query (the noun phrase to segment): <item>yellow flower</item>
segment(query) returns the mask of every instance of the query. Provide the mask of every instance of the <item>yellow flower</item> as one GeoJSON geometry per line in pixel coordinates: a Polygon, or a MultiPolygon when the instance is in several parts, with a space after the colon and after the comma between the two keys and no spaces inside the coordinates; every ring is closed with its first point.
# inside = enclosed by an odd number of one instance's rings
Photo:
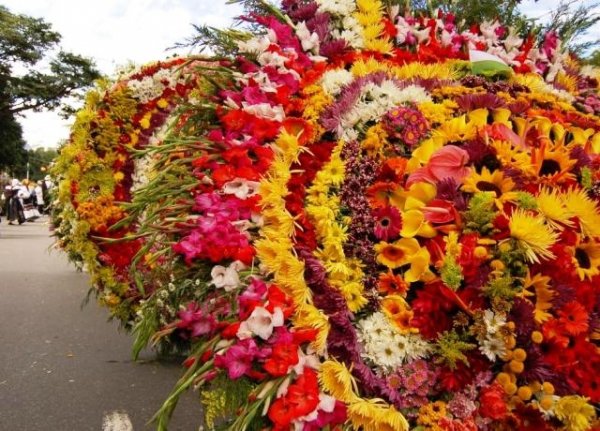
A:
{"type": "Polygon", "coordinates": [[[433,238],[437,233],[430,223],[426,221],[422,210],[429,202],[435,198],[437,192],[436,187],[432,184],[424,182],[419,182],[411,185],[409,189],[405,190],[400,187],[391,198],[391,203],[400,209],[402,213],[403,225],[400,233],[402,237],[409,238],[416,236],[421,236],[427,238],[433,238]]]}
{"type": "Polygon", "coordinates": [[[544,218],[540,214],[533,215],[520,209],[516,209],[512,214],[509,221],[509,225],[511,236],[517,240],[526,253],[527,258],[532,262],[539,262],[539,257],[546,259],[551,259],[556,256],[549,250],[558,238],[558,234],[551,229],[545,222],[544,218]]]}
{"type": "Polygon", "coordinates": [[[566,147],[558,144],[551,147],[543,145],[539,148],[533,148],[531,151],[531,158],[533,170],[528,173],[533,176],[538,177],[543,181],[552,184],[560,183],[574,178],[574,174],[570,171],[577,161],[570,158],[570,149],[566,147]]]}
{"type": "Polygon", "coordinates": [[[542,188],[536,198],[536,201],[538,205],[538,211],[545,217],[548,224],[556,229],[562,230],[563,226],[573,226],[573,222],[569,219],[574,215],[568,211],[561,196],[556,189],[542,188]]]}
{"type": "Polygon", "coordinates": [[[326,177],[328,181],[332,184],[337,186],[341,185],[344,180],[345,176],[345,165],[339,156],[337,157],[333,157],[327,164],[322,171],[320,171],[317,175],[326,177]]]}
{"type": "Polygon", "coordinates": [[[553,316],[548,312],[552,307],[552,300],[554,293],[549,285],[550,277],[542,275],[538,273],[531,277],[530,273],[528,272],[524,282],[523,290],[521,294],[522,297],[529,298],[535,295],[535,303],[534,320],[539,324],[545,322],[553,316]],[[534,292],[530,291],[529,288],[533,288],[534,292]]]}
{"type": "Polygon", "coordinates": [[[390,295],[381,300],[381,305],[382,309],[397,329],[402,333],[412,332],[412,330],[417,331],[417,329],[410,326],[410,321],[414,314],[410,309],[403,297],[399,295],[390,295]]]}
{"type": "Polygon", "coordinates": [[[379,154],[384,148],[387,142],[387,134],[384,129],[382,124],[378,122],[378,124],[369,128],[366,133],[364,139],[361,144],[363,149],[366,151],[369,156],[374,157],[379,154]]]}
{"type": "Polygon", "coordinates": [[[408,423],[403,415],[392,406],[387,405],[380,400],[370,400],[360,399],[348,405],[348,415],[355,429],[361,429],[365,431],[407,431],[409,427],[408,423]]]}
{"type": "Polygon", "coordinates": [[[295,313],[293,317],[293,323],[295,328],[310,328],[317,329],[318,331],[316,339],[311,344],[317,354],[324,355],[327,348],[327,338],[329,333],[330,325],[327,316],[313,305],[309,303],[304,303],[296,306],[295,313]]]}
{"type": "Polygon", "coordinates": [[[358,391],[356,382],[351,373],[345,365],[333,359],[329,359],[322,364],[320,369],[319,376],[320,383],[324,390],[335,398],[346,403],[350,403],[358,401],[359,399],[356,394],[358,391]]]}
{"type": "Polygon", "coordinates": [[[162,109],[166,108],[168,105],[168,101],[166,100],[167,99],[161,98],[157,101],[157,106],[162,109]]]}
{"type": "Polygon", "coordinates": [[[571,189],[563,195],[565,206],[572,214],[578,218],[580,223],[583,234],[587,236],[596,237],[600,236],[600,216],[596,203],[591,199],[590,199],[585,190],[581,189],[577,190],[571,189]]]}
{"type": "Polygon", "coordinates": [[[421,248],[419,242],[414,238],[401,238],[393,243],[382,242],[374,246],[377,255],[377,261],[391,269],[399,268],[399,267],[410,264],[410,268],[404,273],[404,279],[408,282],[413,282],[421,279],[429,274],[430,254],[426,248],[421,248]]]}
{"type": "Polygon", "coordinates": [[[580,243],[575,247],[574,251],[573,262],[575,266],[577,274],[582,281],[586,278],[590,279],[595,276],[600,274],[600,244],[590,239],[586,242],[580,243]]]}
{"type": "Polygon", "coordinates": [[[438,421],[442,418],[446,416],[446,404],[442,401],[438,401],[426,404],[419,408],[419,415],[416,422],[420,425],[431,425],[436,425],[438,421]]]}
{"type": "Polygon", "coordinates": [[[596,415],[594,407],[588,403],[586,398],[574,395],[568,395],[560,398],[556,403],[553,410],[557,418],[562,421],[568,431],[584,431],[590,429],[592,422],[596,417],[596,415]]]}
{"type": "Polygon", "coordinates": [[[492,192],[495,196],[495,202],[498,209],[502,210],[504,202],[513,201],[518,195],[513,191],[515,185],[511,178],[504,178],[504,173],[500,170],[494,170],[492,174],[487,167],[483,167],[481,173],[478,173],[474,170],[472,170],[470,175],[465,179],[462,188],[463,191],[471,193],[484,192],[492,192]]]}

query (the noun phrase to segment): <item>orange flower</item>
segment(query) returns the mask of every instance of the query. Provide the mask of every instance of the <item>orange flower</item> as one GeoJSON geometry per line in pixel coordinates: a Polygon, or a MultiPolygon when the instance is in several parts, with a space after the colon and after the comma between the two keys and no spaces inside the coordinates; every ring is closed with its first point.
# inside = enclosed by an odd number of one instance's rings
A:
{"type": "Polygon", "coordinates": [[[561,309],[558,313],[558,321],[569,335],[577,335],[587,331],[589,326],[588,323],[589,314],[579,302],[575,301],[571,301],[561,308],[561,309]]]}
{"type": "Polygon", "coordinates": [[[381,303],[382,308],[397,328],[398,329],[403,332],[410,331],[411,327],[410,322],[414,314],[409,308],[405,300],[400,295],[392,295],[383,299],[381,303]]]}
{"type": "Polygon", "coordinates": [[[390,199],[398,188],[398,185],[392,182],[378,182],[370,186],[367,190],[367,197],[372,208],[388,206],[390,203],[390,199]]]}
{"type": "Polygon", "coordinates": [[[395,275],[391,270],[387,273],[380,274],[378,284],[378,289],[379,293],[387,295],[390,294],[399,294],[405,297],[409,286],[402,277],[398,275],[395,275]]]}

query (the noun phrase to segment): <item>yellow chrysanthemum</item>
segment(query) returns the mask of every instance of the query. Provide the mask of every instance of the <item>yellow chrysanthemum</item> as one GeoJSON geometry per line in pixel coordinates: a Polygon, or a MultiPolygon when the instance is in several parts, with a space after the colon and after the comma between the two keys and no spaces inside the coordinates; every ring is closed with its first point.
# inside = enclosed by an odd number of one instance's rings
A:
{"type": "Polygon", "coordinates": [[[575,395],[568,395],[560,398],[556,403],[553,410],[557,418],[562,421],[568,431],[583,431],[591,429],[592,422],[596,417],[596,413],[594,407],[587,402],[587,398],[575,395]]]}
{"type": "Polygon", "coordinates": [[[558,234],[554,231],[545,222],[544,218],[538,214],[534,215],[520,209],[516,209],[512,214],[509,221],[509,226],[511,237],[515,238],[524,249],[528,259],[532,262],[539,262],[539,257],[546,259],[551,259],[555,257],[549,248],[557,242],[558,234]]]}
{"type": "Polygon", "coordinates": [[[547,223],[556,229],[562,230],[564,226],[573,226],[573,222],[570,220],[573,215],[565,206],[561,194],[555,189],[543,188],[536,197],[536,201],[538,206],[538,210],[546,219],[547,223]]]}
{"type": "Polygon", "coordinates": [[[325,391],[340,401],[347,403],[353,403],[358,401],[359,399],[356,394],[358,390],[356,382],[350,371],[345,365],[333,359],[329,359],[322,364],[319,373],[319,379],[321,385],[325,391]]]}
{"type": "Polygon", "coordinates": [[[409,425],[404,416],[393,407],[386,404],[378,400],[368,400],[360,399],[348,406],[348,416],[352,423],[355,429],[362,429],[366,431],[405,431],[409,429],[409,425]]]}
{"type": "Polygon", "coordinates": [[[596,237],[600,236],[600,215],[597,205],[587,194],[585,190],[581,189],[577,190],[571,189],[563,195],[563,200],[568,211],[578,218],[580,223],[583,234],[587,236],[596,237]]]}
{"type": "Polygon", "coordinates": [[[316,338],[311,344],[317,354],[324,355],[327,349],[327,340],[330,328],[330,325],[327,316],[313,305],[304,303],[306,304],[301,304],[296,307],[295,314],[292,319],[295,328],[310,328],[318,330],[316,338]]]}

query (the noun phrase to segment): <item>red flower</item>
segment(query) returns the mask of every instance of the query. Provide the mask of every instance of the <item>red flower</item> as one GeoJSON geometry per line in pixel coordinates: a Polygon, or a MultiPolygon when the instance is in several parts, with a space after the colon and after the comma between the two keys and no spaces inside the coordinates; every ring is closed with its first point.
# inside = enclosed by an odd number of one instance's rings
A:
{"type": "Polygon", "coordinates": [[[480,404],[479,411],[482,416],[495,420],[501,420],[507,415],[508,411],[506,403],[504,399],[505,393],[504,389],[497,383],[495,383],[483,389],[480,396],[480,404]]]}
{"type": "Polygon", "coordinates": [[[294,343],[281,343],[273,346],[271,357],[264,362],[263,368],[270,374],[275,377],[285,376],[288,372],[289,367],[297,364],[299,359],[298,356],[298,346],[294,343]]]}
{"type": "Polygon", "coordinates": [[[559,318],[558,321],[564,328],[567,333],[571,335],[577,335],[587,331],[588,329],[588,321],[589,315],[583,306],[578,301],[571,301],[561,308],[558,314],[559,318]]]}

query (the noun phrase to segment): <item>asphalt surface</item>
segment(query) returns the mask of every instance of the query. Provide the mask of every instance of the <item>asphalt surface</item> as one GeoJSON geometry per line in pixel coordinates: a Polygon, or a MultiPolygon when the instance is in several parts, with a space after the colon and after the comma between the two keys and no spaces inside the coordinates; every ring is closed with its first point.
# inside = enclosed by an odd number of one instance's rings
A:
{"type": "MultiPolygon", "coordinates": [[[[87,274],[75,271],[61,252],[51,249],[52,239],[44,219],[18,226],[8,226],[4,217],[0,226],[0,430],[22,431],[55,430],[91,430],[114,431],[149,430],[156,428],[146,423],[162,403],[182,371],[179,359],[159,360],[150,352],[146,352],[138,363],[131,360],[132,337],[118,330],[117,322],[107,322],[108,313],[93,300],[82,308],[82,302],[89,288],[87,274]]],[[[193,393],[187,393],[177,408],[169,430],[196,431],[200,422],[200,408],[193,393]]]]}

